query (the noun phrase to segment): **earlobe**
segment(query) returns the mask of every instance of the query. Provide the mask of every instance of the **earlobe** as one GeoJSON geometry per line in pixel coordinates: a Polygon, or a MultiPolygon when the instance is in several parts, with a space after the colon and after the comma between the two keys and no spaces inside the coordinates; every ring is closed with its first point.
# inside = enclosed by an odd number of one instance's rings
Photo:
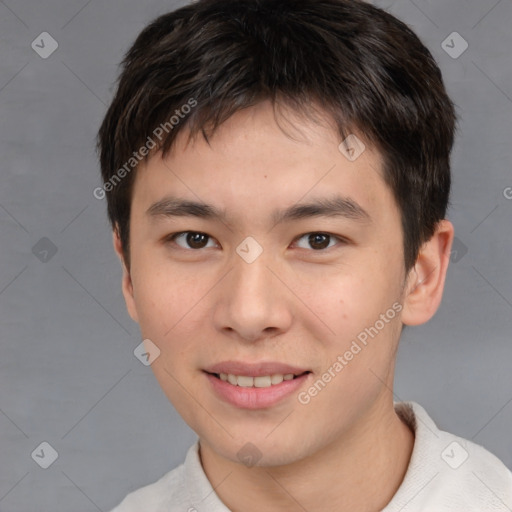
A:
{"type": "Polygon", "coordinates": [[[403,302],[402,322],[407,325],[419,325],[425,323],[433,317],[441,302],[454,234],[453,225],[447,220],[442,220],[438,224],[433,236],[421,248],[414,267],[410,270],[405,288],[403,302]]]}
{"type": "Polygon", "coordinates": [[[133,284],[130,271],[127,267],[124,258],[121,241],[117,229],[113,231],[113,242],[114,248],[120,260],[123,269],[122,284],[122,291],[128,312],[131,318],[137,323],[139,322],[134,296],[133,284]]]}

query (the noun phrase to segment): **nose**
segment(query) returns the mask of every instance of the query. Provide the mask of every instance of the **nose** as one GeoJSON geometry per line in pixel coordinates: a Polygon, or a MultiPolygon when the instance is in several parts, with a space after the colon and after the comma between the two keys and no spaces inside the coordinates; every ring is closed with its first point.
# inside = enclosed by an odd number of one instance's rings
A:
{"type": "Polygon", "coordinates": [[[290,293],[283,284],[285,280],[278,270],[276,266],[263,255],[249,264],[237,255],[233,259],[233,265],[232,269],[223,280],[215,299],[214,324],[217,329],[241,341],[254,342],[260,339],[275,336],[288,330],[292,321],[292,309],[290,293]]]}

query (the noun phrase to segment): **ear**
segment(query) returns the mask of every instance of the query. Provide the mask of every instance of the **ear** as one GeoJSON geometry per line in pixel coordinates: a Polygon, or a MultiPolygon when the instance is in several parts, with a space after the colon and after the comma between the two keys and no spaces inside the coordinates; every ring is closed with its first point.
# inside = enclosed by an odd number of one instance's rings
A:
{"type": "Polygon", "coordinates": [[[123,254],[121,241],[119,235],[119,229],[113,229],[113,242],[114,248],[120,260],[123,269],[122,284],[122,290],[128,312],[131,318],[138,323],[139,321],[134,298],[133,285],[130,272],[126,265],[123,254]]]}
{"type": "Polygon", "coordinates": [[[446,274],[450,258],[450,253],[454,235],[453,225],[447,220],[443,220],[438,223],[436,230],[431,239],[422,246],[414,267],[409,271],[403,301],[404,306],[402,314],[402,322],[407,325],[417,325],[425,323],[433,317],[439,306],[442,298],[446,274]]]}

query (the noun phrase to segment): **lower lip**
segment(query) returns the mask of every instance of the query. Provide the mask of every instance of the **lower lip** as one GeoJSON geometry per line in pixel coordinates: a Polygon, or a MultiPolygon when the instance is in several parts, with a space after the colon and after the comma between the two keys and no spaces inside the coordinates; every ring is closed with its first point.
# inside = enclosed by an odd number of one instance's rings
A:
{"type": "Polygon", "coordinates": [[[302,386],[311,374],[304,374],[291,380],[284,380],[279,384],[264,388],[248,387],[235,386],[218,378],[211,374],[204,372],[217,395],[225,401],[239,408],[246,409],[261,409],[271,407],[295,392],[302,386]]]}

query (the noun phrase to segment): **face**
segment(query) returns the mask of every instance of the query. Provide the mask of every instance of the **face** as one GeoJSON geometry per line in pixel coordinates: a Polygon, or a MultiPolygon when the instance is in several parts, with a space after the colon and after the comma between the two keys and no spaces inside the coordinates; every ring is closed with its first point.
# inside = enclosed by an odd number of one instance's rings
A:
{"type": "Polygon", "coordinates": [[[161,351],[151,366],[162,388],[183,418],[207,445],[226,458],[237,462],[239,450],[250,441],[263,456],[260,462],[270,465],[290,463],[319,452],[377,416],[392,387],[394,357],[401,327],[400,314],[404,281],[403,244],[399,209],[382,177],[380,156],[368,147],[356,158],[348,158],[338,147],[341,141],[333,128],[287,114],[288,124],[282,118],[277,125],[271,105],[265,102],[231,116],[207,142],[200,136],[186,144],[185,131],[179,136],[171,155],[162,160],[159,153],[138,170],[134,187],[130,226],[131,270],[125,273],[123,289],[131,317],[140,324],[141,335],[161,351]]]}

